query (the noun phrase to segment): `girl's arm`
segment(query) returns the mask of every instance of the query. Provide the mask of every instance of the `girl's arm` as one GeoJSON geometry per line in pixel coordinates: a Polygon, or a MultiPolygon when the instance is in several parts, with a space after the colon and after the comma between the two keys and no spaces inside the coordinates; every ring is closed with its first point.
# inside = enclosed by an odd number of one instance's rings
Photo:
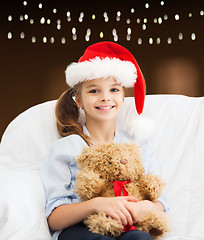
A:
{"type": "Polygon", "coordinates": [[[133,219],[131,214],[128,209],[129,208],[128,204],[131,202],[138,202],[137,198],[132,197],[128,196],[126,197],[115,197],[107,198],[99,197],[83,202],[74,203],[60,206],[54,209],[48,219],[48,224],[52,230],[60,230],[64,229],[84,220],[88,216],[93,213],[101,211],[106,213],[110,217],[116,220],[120,223],[124,225],[133,225],[133,219]]]}

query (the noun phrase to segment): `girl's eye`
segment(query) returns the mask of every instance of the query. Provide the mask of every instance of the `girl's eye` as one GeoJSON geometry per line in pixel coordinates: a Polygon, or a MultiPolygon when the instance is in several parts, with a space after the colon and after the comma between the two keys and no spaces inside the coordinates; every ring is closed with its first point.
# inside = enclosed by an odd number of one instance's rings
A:
{"type": "Polygon", "coordinates": [[[112,92],[118,92],[120,90],[116,88],[112,88],[111,91],[112,92]]]}
{"type": "Polygon", "coordinates": [[[98,90],[94,89],[89,91],[91,92],[89,93],[98,93],[98,90]]]}

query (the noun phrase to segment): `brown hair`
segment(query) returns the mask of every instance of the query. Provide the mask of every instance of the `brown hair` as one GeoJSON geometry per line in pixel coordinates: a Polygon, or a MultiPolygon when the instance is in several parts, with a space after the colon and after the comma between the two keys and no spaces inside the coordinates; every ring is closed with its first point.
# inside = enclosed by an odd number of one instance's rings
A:
{"type": "Polygon", "coordinates": [[[77,86],[66,91],[60,96],[56,104],[55,110],[55,114],[57,123],[57,128],[60,135],[60,136],[65,137],[74,134],[80,135],[88,145],[89,146],[91,145],[91,141],[89,137],[85,134],[84,133],[81,125],[79,122],[79,118],[80,114],[79,109],[76,103],[73,98],[74,93],[75,94],[79,94],[80,87],[78,84],[77,86]]]}

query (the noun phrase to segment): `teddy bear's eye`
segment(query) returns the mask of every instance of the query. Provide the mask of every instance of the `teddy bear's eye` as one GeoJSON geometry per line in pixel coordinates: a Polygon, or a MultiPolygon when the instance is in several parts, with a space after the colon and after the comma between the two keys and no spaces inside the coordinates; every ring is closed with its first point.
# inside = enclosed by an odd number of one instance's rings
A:
{"type": "Polygon", "coordinates": [[[112,162],[110,161],[107,163],[112,164],[112,162]]]}

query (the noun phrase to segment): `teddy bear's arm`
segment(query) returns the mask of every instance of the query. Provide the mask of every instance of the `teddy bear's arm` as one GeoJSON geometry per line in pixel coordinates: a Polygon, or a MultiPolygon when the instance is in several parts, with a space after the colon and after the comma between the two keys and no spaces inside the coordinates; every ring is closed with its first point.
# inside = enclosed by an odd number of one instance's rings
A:
{"type": "Polygon", "coordinates": [[[161,195],[164,184],[164,183],[159,177],[154,175],[151,173],[148,174],[143,176],[142,179],[142,183],[140,183],[142,186],[141,190],[141,194],[147,199],[151,200],[152,201],[156,201],[161,195]]]}
{"type": "Polygon", "coordinates": [[[106,182],[104,179],[100,178],[99,174],[94,173],[93,171],[87,170],[83,170],[78,173],[76,180],[76,192],[80,197],[83,200],[88,200],[98,196],[100,196],[101,191],[105,188],[106,184],[106,182]]]}

